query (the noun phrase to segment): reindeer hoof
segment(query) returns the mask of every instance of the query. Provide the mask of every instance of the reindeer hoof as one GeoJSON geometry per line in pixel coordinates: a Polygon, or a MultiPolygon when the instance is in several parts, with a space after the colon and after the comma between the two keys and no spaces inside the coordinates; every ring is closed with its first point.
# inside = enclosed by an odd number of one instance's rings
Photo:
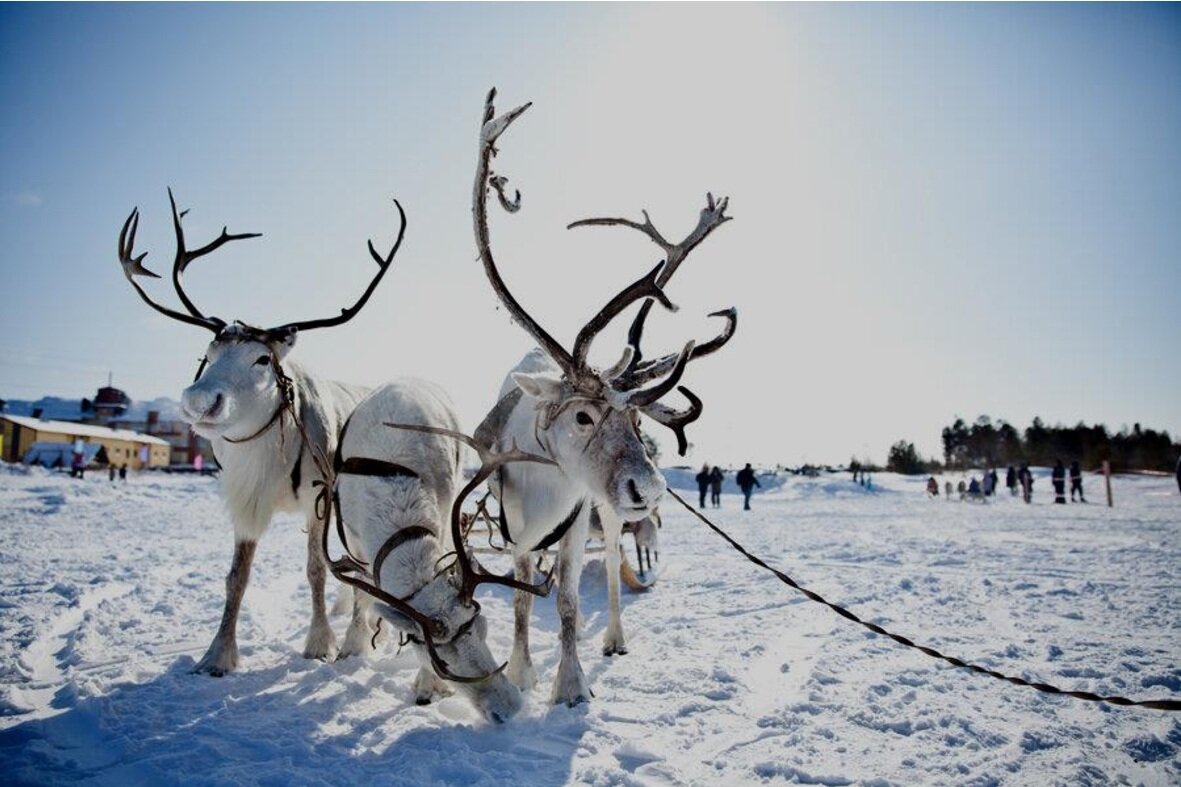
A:
{"type": "Polygon", "coordinates": [[[610,657],[616,655],[626,655],[628,651],[625,645],[620,644],[604,645],[603,652],[603,656],[610,657]]]}
{"type": "Polygon", "coordinates": [[[219,648],[212,646],[209,650],[193,669],[191,673],[208,675],[214,677],[222,677],[234,671],[238,665],[238,653],[236,645],[219,648]]]}
{"type": "Polygon", "coordinates": [[[302,656],[307,659],[314,659],[330,663],[336,659],[338,651],[335,635],[325,621],[321,626],[313,625],[308,634],[302,656]]]}
{"type": "Polygon", "coordinates": [[[432,704],[432,697],[428,696],[422,697],[415,697],[415,704],[418,706],[424,706],[432,704]]]}

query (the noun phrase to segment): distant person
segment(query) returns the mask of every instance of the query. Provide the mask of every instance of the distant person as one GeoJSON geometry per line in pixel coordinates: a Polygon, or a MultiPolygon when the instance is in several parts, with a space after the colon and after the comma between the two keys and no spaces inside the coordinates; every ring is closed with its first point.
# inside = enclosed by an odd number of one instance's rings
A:
{"type": "Polygon", "coordinates": [[[1071,502],[1075,502],[1075,495],[1077,491],[1079,502],[1087,503],[1083,494],[1081,469],[1079,461],[1074,460],[1070,467],[1070,488],[1071,502]]]}
{"type": "Polygon", "coordinates": [[[945,498],[948,502],[952,500],[953,490],[953,486],[950,481],[946,481],[944,485],[945,494],[945,498]]]}
{"type": "Polygon", "coordinates": [[[761,486],[757,479],[750,463],[747,463],[744,468],[737,473],[736,480],[744,496],[744,510],[750,510],[750,498],[753,492],[754,486],[761,486]]]}
{"type": "Polygon", "coordinates": [[[1028,504],[1032,502],[1032,491],[1034,480],[1027,463],[1022,463],[1018,475],[1019,481],[1022,489],[1024,502],[1028,504]]]}
{"type": "Polygon", "coordinates": [[[995,494],[998,488],[999,478],[995,468],[989,470],[988,478],[989,482],[989,491],[986,493],[990,496],[995,494]]]}
{"type": "Polygon", "coordinates": [[[986,498],[992,495],[995,487],[995,472],[990,469],[989,471],[985,472],[981,485],[983,494],[986,498]]]}
{"type": "Polygon", "coordinates": [[[714,466],[710,474],[711,502],[714,508],[720,508],[722,486],[724,479],[724,471],[718,466],[714,466]]]}
{"type": "Polygon", "coordinates": [[[1066,504],[1065,493],[1065,468],[1063,463],[1059,458],[1056,462],[1051,474],[1055,495],[1055,504],[1066,504]]]}
{"type": "Polygon", "coordinates": [[[82,478],[84,477],[84,453],[77,451],[72,452],[71,471],[71,477],[82,478]]]}
{"type": "Polygon", "coordinates": [[[852,479],[854,483],[858,483],[859,478],[860,464],[858,461],[851,461],[849,468],[852,474],[852,479]]]}
{"type": "Polygon", "coordinates": [[[109,481],[114,482],[116,478],[117,468],[113,463],[109,465],[109,481]]]}
{"type": "Polygon", "coordinates": [[[125,463],[119,467],[119,478],[121,482],[126,482],[127,476],[128,465],[125,463]]]}
{"type": "Polygon", "coordinates": [[[982,486],[979,480],[974,475],[970,480],[967,491],[969,499],[973,500],[982,499],[982,486]]]}
{"type": "Polygon", "coordinates": [[[939,488],[938,483],[934,477],[930,476],[927,482],[926,489],[927,493],[930,498],[937,498],[939,495],[939,488]]]}
{"type": "Polygon", "coordinates": [[[1018,486],[1017,473],[1014,467],[1010,465],[1007,469],[1006,480],[1006,485],[1012,496],[1016,496],[1018,492],[1018,486]]]}
{"type": "Polygon", "coordinates": [[[959,495],[959,499],[962,501],[964,500],[967,493],[968,488],[966,483],[962,478],[957,485],[957,490],[959,495]]]}
{"type": "Polygon", "coordinates": [[[704,509],[706,504],[706,495],[709,490],[710,484],[710,469],[707,464],[702,466],[701,470],[695,477],[699,490],[699,508],[704,509]]]}

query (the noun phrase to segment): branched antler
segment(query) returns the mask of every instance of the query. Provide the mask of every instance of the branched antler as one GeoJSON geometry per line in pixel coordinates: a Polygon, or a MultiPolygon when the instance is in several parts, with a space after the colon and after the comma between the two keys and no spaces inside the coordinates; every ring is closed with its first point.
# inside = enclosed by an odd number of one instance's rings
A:
{"type": "Polygon", "coordinates": [[[191,262],[216,250],[228,242],[261,237],[261,233],[229,234],[224,225],[220,236],[204,246],[192,251],[187,251],[181,220],[188,211],[178,213],[176,204],[171,188],[167,188],[173,220],[177,248],[172,271],[172,281],[177,295],[193,318],[207,319],[195,306],[185,292],[182,285],[183,274],[191,262]]]}
{"type": "MultiPolygon", "coordinates": [[[[225,326],[225,322],[215,317],[206,317],[194,308],[189,308],[188,297],[181,297],[190,313],[183,313],[162,305],[153,300],[137,282],[134,276],[161,277],[143,266],[143,261],[148,255],[148,251],[134,256],[134,244],[140,218],[137,206],[129,215],[120,232],[118,242],[118,255],[125,276],[144,302],[163,315],[187,324],[205,328],[217,335],[225,326]]],[[[174,271],[174,281],[179,293],[184,293],[179,284],[179,277],[174,271]]],[[[183,237],[177,254],[179,260],[183,253],[183,237]]]]}
{"type": "Polygon", "coordinates": [[[293,331],[303,331],[320,328],[336,326],[348,322],[362,309],[390,267],[403,241],[407,226],[406,214],[399,201],[395,198],[393,201],[400,218],[400,228],[396,239],[389,253],[383,257],[377,252],[372,240],[367,241],[368,251],[378,267],[378,271],[360,297],[351,307],[342,308],[340,316],[309,321],[298,321],[268,329],[268,333],[281,334],[293,331]]]}
{"type": "Polygon", "coordinates": [[[642,222],[621,218],[589,218],[571,223],[568,228],[587,226],[624,226],[641,232],[661,248],[667,258],[646,275],[614,296],[578,333],[571,353],[566,350],[523,309],[507,288],[498,271],[490,247],[487,217],[487,192],[492,188],[504,208],[512,213],[520,208],[520,191],[512,201],[506,197],[507,177],[492,174],[490,164],[500,135],[532,104],[526,104],[497,117],[494,106],[495,88],[486,98],[480,137],[480,150],[473,195],[473,215],[477,248],[489,281],[514,320],[523,327],[561,369],[568,383],[584,395],[601,396],[615,406],[638,408],[676,433],[681,455],[688,448],[683,428],[701,415],[700,399],[681,387],[692,406],[683,412],[658,404],[658,400],[677,386],[689,362],[719,349],[729,341],[736,327],[737,313],[733,308],[710,314],[725,318],[726,325],[718,336],[701,344],[690,341],[681,352],[644,363],[640,347],[644,323],[655,301],[672,311],[676,308],[664,293],[664,288],[688,254],[717,228],[732,218],[726,215],[728,198],[715,199],[710,192],[695,228],[679,243],[671,243],[656,227],[645,209],[642,222]],[[619,361],[601,373],[589,367],[588,357],[593,339],[616,317],[636,301],[644,301],[628,332],[628,345],[619,361]],[[646,382],[664,378],[648,389],[641,388],[646,382]]]}
{"type": "MultiPolygon", "coordinates": [[[[622,226],[634,229],[649,237],[666,255],[666,262],[657,281],[658,287],[665,287],[689,253],[716,229],[734,217],[724,215],[728,205],[728,196],[717,201],[711,193],[707,193],[707,203],[700,213],[696,227],[679,243],[670,243],[652,222],[647,211],[642,209],[643,222],[622,218],[591,218],[572,222],[567,228],[591,226],[622,226]]],[[[620,377],[626,387],[633,387],[669,370],[677,356],[662,357],[660,367],[647,367],[640,379],[634,379],[643,357],[640,345],[645,322],[652,307],[652,300],[643,302],[629,329],[628,342],[634,349],[631,365],[620,377]],[[660,368],[662,372],[654,372],[654,368],[660,368]]],[[[709,316],[727,316],[728,325],[719,336],[698,346],[693,359],[712,353],[725,344],[733,334],[738,313],[732,309],[714,313],[709,316]]]]}
{"type": "Polygon", "coordinates": [[[688,442],[684,430],[686,426],[699,418],[703,410],[701,400],[687,388],[683,386],[678,386],[678,391],[684,395],[690,402],[689,410],[679,411],[658,402],[651,404],[642,411],[654,420],[671,429],[677,437],[678,445],[678,453],[683,456],[687,450],[688,442]]]}
{"type": "MultiPolygon", "coordinates": [[[[172,271],[172,282],[177,295],[188,314],[171,309],[153,301],[135,280],[134,276],[161,277],[142,265],[147,252],[134,256],[134,242],[139,220],[138,207],[132,210],[119,235],[118,252],[125,276],[143,300],[161,314],[185,323],[209,329],[217,335],[226,327],[226,322],[216,317],[204,315],[188,296],[183,286],[183,274],[192,262],[215,251],[229,242],[259,237],[262,233],[247,233],[231,234],[224,225],[219,236],[209,243],[194,250],[187,249],[182,221],[188,211],[178,211],[174,195],[169,187],[168,194],[177,246],[172,271]]],[[[403,240],[407,225],[406,215],[400,203],[394,199],[401,223],[397,238],[390,252],[384,257],[378,254],[371,239],[368,243],[368,249],[379,269],[357,302],[350,307],[342,309],[340,316],[319,320],[294,322],[268,329],[250,329],[257,338],[265,340],[297,331],[340,325],[350,320],[362,309],[390,266],[403,240]]]]}

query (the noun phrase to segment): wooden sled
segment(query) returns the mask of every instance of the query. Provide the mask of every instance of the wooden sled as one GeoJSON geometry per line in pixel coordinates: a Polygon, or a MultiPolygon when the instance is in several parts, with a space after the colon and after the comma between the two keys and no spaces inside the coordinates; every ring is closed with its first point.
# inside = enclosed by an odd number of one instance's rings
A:
{"type": "MultiPolygon", "coordinates": [[[[653,563],[653,552],[660,559],[656,546],[656,529],[660,527],[659,514],[655,513],[649,519],[638,522],[624,523],[622,533],[633,535],[638,564],[634,565],[630,562],[627,550],[620,544],[620,582],[633,592],[646,592],[655,584],[658,574],[653,563]],[[648,567],[645,571],[645,558],[648,567]]],[[[486,498],[481,500],[475,513],[463,515],[463,531],[464,541],[469,544],[469,552],[475,555],[494,555],[506,552],[505,547],[496,545],[495,541],[499,534],[493,523],[493,518],[485,507],[486,498]]],[[[590,537],[585,551],[586,555],[601,554],[606,550],[602,540],[602,533],[597,516],[592,516],[590,537]]],[[[539,556],[537,569],[541,570],[542,555],[539,556]]],[[[511,569],[505,576],[512,576],[511,569]]],[[[552,550],[546,550],[544,554],[549,554],[552,550]]]]}

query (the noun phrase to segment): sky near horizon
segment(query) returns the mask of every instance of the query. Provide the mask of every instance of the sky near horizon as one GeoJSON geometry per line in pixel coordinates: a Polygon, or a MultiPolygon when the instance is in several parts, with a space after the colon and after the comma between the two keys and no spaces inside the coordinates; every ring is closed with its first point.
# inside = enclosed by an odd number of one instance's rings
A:
{"type": "MultiPolygon", "coordinates": [[[[372,385],[404,374],[433,379],[449,390],[469,430],[488,410],[506,372],[531,345],[496,302],[476,257],[469,212],[483,93],[497,85],[500,109],[535,102],[504,137],[496,166],[524,195],[516,215],[491,207],[491,236],[503,277],[536,319],[567,344],[602,303],[661,259],[655,245],[624,229],[564,229],[577,217],[650,215],[666,236],[681,238],[693,227],[708,191],[729,197],[732,217],[690,256],[666,290],[680,311],[652,314],[644,347],[669,351],[717,332],[708,312],[737,305],[739,330],[725,350],[691,365],[684,380],[706,403],[687,462],[844,462],[852,455],[881,461],[898,438],[938,456],[942,426],[983,413],[1024,428],[1036,414],[1049,423],[1143,424],[1181,434],[1181,11],[1162,5],[786,5],[480,4],[0,5],[0,399],[90,395],[108,376],[134,398],[180,397],[210,336],[207,332],[164,319],[142,304],[120,274],[116,235],[133,205],[142,211],[138,243],[149,267],[166,276],[174,250],[165,188],[175,189],[192,247],[228,228],[265,234],[203,258],[186,272],[187,291],[207,313],[262,325],[328,316],[354,301],[374,271],[364,242],[388,249],[397,232],[394,195],[410,216],[404,248],[365,310],[347,326],[301,335],[295,353],[306,366],[328,377],[372,385]]],[[[592,360],[609,364],[621,351],[625,319],[597,343],[592,360]]],[[[675,444],[665,429],[652,425],[671,464],[675,444]]],[[[173,306],[167,279],[144,285],[173,306]]]]}

